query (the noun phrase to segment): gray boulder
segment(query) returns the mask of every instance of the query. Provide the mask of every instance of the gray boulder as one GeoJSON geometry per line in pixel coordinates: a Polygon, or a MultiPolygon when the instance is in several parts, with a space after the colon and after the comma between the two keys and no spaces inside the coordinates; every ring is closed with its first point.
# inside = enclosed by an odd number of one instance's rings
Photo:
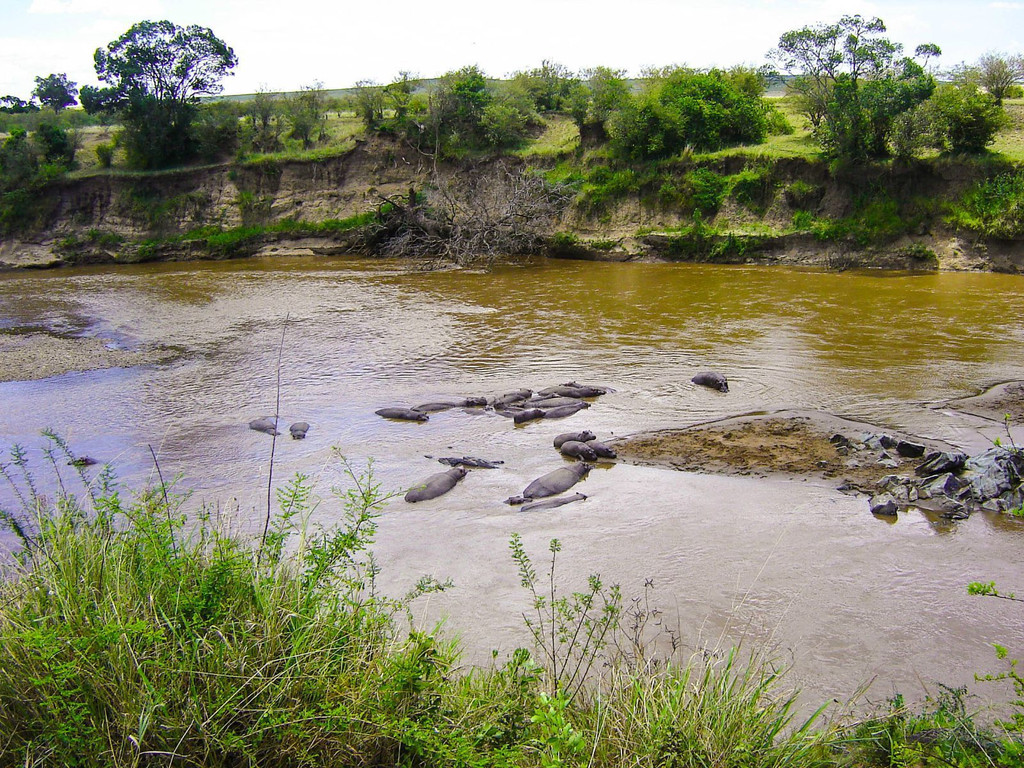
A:
{"type": "Polygon", "coordinates": [[[914,470],[918,476],[927,477],[959,471],[966,463],[968,459],[967,455],[959,452],[954,453],[934,451],[925,456],[923,462],[914,470]]]}
{"type": "Polygon", "coordinates": [[[899,506],[895,498],[890,493],[885,493],[872,497],[869,501],[869,508],[872,514],[886,516],[893,516],[897,515],[899,506]]]}

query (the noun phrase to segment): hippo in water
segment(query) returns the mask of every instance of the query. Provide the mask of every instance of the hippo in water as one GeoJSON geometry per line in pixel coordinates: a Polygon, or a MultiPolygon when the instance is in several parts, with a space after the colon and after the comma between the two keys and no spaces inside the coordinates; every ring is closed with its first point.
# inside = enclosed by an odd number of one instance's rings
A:
{"type": "Polygon", "coordinates": [[[413,503],[436,498],[448,492],[467,474],[467,470],[461,467],[457,467],[446,471],[432,475],[424,481],[410,489],[404,497],[407,502],[413,503]]]}
{"type": "Polygon", "coordinates": [[[289,426],[289,431],[293,439],[304,439],[311,426],[305,422],[296,422],[289,426]]]}
{"type": "Polygon", "coordinates": [[[528,504],[522,507],[519,511],[526,512],[555,508],[577,501],[584,500],[588,497],[580,492],[569,496],[545,500],[528,504]]]}
{"type": "Polygon", "coordinates": [[[277,425],[276,418],[270,417],[263,417],[250,421],[248,425],[250,429],[266,433],[273,436],[280,434],[276,428],[277,425]]]}
{"type": "Polygon", "coordinates": [[[543,498],[556,495],[569,489],[581,480],[593,467],[589,464],[583,462],[560,468],[546,474],[530,483],[520,496],[509,497],[505,502],[514,505],[523,503],[528,500],[543,498]]]}
{"type": "Polygon", "coordinates": [[[564,418],[572,415],[590,406],[583,401],[573,405],[564,405],[548,409],[543,411],[543,417],[548,419],[557,418],[564,418]]]}
{"type": "Polygon", "coordinates": [[[385,418],[412,421],[429,421],[428,415],[422,412],[403,407],[387,407],[376,410],[375,414],[385,418]]]}
{"type": "Polygon", "coordinates": [[[723,392],[729,392],[728,384],[725,376],[716,372],[703,372],[694,376],[691,381],[696,384],[714,389],[723,392]]]}

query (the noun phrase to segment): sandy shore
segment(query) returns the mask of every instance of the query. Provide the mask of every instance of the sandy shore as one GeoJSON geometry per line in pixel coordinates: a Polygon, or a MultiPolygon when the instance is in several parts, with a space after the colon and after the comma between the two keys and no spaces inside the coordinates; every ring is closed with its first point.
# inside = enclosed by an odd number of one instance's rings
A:
{"type": "Polygon", "coordinates": [[[0,334],[0,382],[37,380],[76,371],[84,371],[118,367],[129,367],[164,362],[174,357],[174,351],[163,349],[137,350],[110,349],[106,346],[109,342],[96,338],[64,338],[46,334],[36,333],[24,335],[0,334]]]}

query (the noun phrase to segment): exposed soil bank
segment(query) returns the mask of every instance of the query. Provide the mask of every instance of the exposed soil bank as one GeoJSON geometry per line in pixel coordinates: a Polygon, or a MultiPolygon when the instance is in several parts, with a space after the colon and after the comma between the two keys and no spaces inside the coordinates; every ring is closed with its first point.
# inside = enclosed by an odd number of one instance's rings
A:
{"type": "Polygon", "coordinates": [[[935,450],[948,450],[950,446],[934,441],[927,441],[823,413],[802,411],[781,411],[768,415],[741,416],[682,429],[666,430],[624,438],[614,443],[619,459],[632,463],[670,467],[683,471],[764,477],[770,474],[826,478],[839,487],[872,488],[883,477],[902,471],[899,467],[905,464],[911,467],[914,460],[903,459],[894,451],[885,452],[897,466],[878,464],[881,451],[851,450],[830,440],[838,434],[856,443],[868,435],[884,433],[899,439],[913,440],[935,450]]]}
{"type": "MultiPolygon", "coordinates": [[[[825,163],[794,159],[773,163],[763,199],[753,208],[726,197],[720,209],[695,228],[693,214],[676,203],[659,202],[651,189],[632,192],[593,209],[577,199],[549,229],[549,256],[606,261],[652,260],[806,266],[829,269],[974,270],[1024,274],[1024,240],[984,240],[949,230],[943,219],[943,202],[955,200],[992,170],[977,164],[946,161],[923,162],[903,168],[883,165],[833,174],[825,163]],[[857,204],[867,193],[892,202],[901,234],[884,237],[858,235],[819,237],[796,225],[797,213],[830,223],[857,216],[857,204]],[[808,188],[814,194],[794,195],[793,188],[808,188]]],[[[363,215],[377,208],[385,198],[399,198],[431,187],[431,161],[400,143],[374,136],[335,156],[317,160],[267,160],[251,163],[230,163],[142,175],[104,175],[62,180],[39,195],[33,219],[20,234],[0,239],[0,268],[48,268],[80,264],[237,258],[275,253],[328,255],[366,252],[366,232],[360,229],[334,234],[318,233],[316,225],[363,215]],[[237,233],[226,246],[197,232],[237,233]],[[282,223],[294,227],[287,233],[279,231],[282,223]]],[[[471,160],[444,167],[445,173],[472,178],[483,196],[499,190],[502,169],[532,169],[552,162],[508,157],[471,160]]],[[[706,163],[708,169],[724,178],[765,162],[754,157],[735,156],[706,163]]],[[[667,170],[683,179],[692,165],[667,170]]]]}

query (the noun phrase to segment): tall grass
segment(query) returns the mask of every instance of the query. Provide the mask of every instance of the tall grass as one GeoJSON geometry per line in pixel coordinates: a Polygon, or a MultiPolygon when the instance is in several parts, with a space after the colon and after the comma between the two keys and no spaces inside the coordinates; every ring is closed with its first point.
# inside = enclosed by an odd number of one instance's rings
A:
{"type": "Polygon", "coordinates": [[[0,589],[0,766],[419,766],[642,766],[650,768],[857,765],[991,764],[1016,753],[974,728],[964,711],[948,705],[910,721],[902,708],[846,732],[817,718],[794,722],[796,695],[786,690],[779,670],[756,654],[707,653],[682,661],[655,655],[649,632],[657,617],[645,597],[623,607],[619,591],[593,576],[578,593],[567,588],[555,567],[558,542],[551,542],[549,571],[539,579],[519,537],[512,537],[513,563],[525,584],[537,653],[518,648],[500,667],[460,671],[458,647],[434,633],[411,630],[407,616],[417,595],[445,587],[425,577],[403,599],[384,597],[377,588],[372,546],[387,496],[373,478],[372,465],[357,472],[339,457],[344,484],[319,501],[309,479],[299,474],[277,491],[276,510],[263,543],[229,532],[209,509],[187,514],[188,498],[163,483],[133,494],[119,487],[109,467],[93,473],[52,433],[44,452],[46,483],[39,479],[26,450],[14,446],[0,467],[16,505],[0,515],[21,545],[0,589]],[[310,513],[320,504],[336,506],[337,528],[311,526],[310,513]]]}

